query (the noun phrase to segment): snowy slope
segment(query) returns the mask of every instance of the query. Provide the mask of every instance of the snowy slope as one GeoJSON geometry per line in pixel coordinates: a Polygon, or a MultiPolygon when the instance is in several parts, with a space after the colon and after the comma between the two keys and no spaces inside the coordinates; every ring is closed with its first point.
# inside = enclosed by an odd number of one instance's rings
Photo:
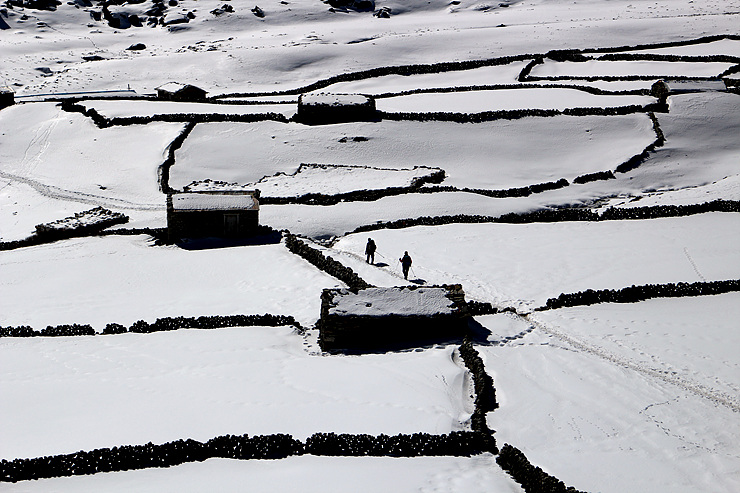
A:
{"type": "MultiPolygon", "coordinates": [[[[740,57],[740,41],[728,39],[677,46],[640,48],[636,45],[693,40],[710,35],[739,35],[740,1],[525,0],[521,1],[376,0],[375,9],[390,7],[390,19],[313,0],[261,3],[264,17],[253,15],[254,4],[232,2],[235,12],[213,15],[223,0],[183,0],[166,10],[169,18],[191,12],[190,22],[170,26],[115,28],[91,18],[90,8],[62,2],[55,12],[16,7],[0,11],[0,83],[16,91],[18,105],[0,110],[0,241],[23,238],[38,225],[99,205],[132,216],[126,227],[166,227],[159,171],[184,124],[159,122],[101,129],[82,114],[65,112],[44,94],[124,90],[147,95],[166,82],[191,83],[209,92],[261,105],[230,105],[98,100],[84,103],[108,116],[161,115],[183,112],[237,114],[275,110],[291,115],[302,87],[329,78],[377,68],[380,75],[337,80],[318,91],[371,94],[477,85],[542,84],[550,81],[517,81],[529,61],[553,51],[619,47],[622,53],[740,57]],[[387,66],[476,61],[507,56],[521,57],[510,63],[437,73],[405,75],[381,72],[387,66]]],[[[377,286],[405,285],[394,261],[408,249],[416,283],[461,282],[468,298],[528,310],[561,293],[648,283],[740,278],[737,213],[715,213],[675,218],[587,223],[453,225],[345,234],[359,226],[396,219],[459,214],[498,215],[544,208],[695,204],[714,199],[739,199],[738,97],[713,82],[676,87],[667,112],[654,115],[666,140],[637,167],[612,179],[574,185],[577,176],[615,169],[658,138],[648,115],[535,117],[470,124],[434,121],[383,121],[314,126],[278,122],[197,124],[176,154],[169,185],[176,189],[206,178],[250,186],[262,179],[290,193],[332,193],[408,185],[418,165],[443,168],[449,187],[500,190],[566,178],[569,186],[524,197],[494,198],[463,192],[394,195],[370,202],[341,202],[331,206],[262,205],[261,223],[317,239],[338,236],[337,243],[321,249],[377,286]],[[289,181],[302,163],[373,167],[366,172],[310,173],[289,181]],[[364,264],[364,246],[369,235],[377,242],[379,267],[364,264]]],[[[127,324],[164,316],[267,313],[292,315],[308,329],[303,337],[288,327],[260,327],[68,338],[0,339],[1,393],[0,457],[10,459],[108,446],[223,434],[288,432],[303,437],[316,431],[384,433],[443,432],[468,428],[471,404],[468,373],[459,365],[452,346],[352,357],[321,354],[316,344],[321,289],[343,285],[277,244],[201,249],[154,245],[147,235],[68,240],[0,253],[0,326],[90,323],[100,332],[108,322],[127,324]]],[[[528,320],[510,313],[476,318],[484,329],[475,344],[494,380],[500,407],[486,416],[498,442],[518,446],[532,462],[580,491],[738,491],[737,411],[736,294],[711,297],[648,301],[626,306],[604,305],[539,312],[528,320]]],[[[522,491],[487,455],[468,458],[439,457],[422,459],[295,457],[278,461],[213,460],[170,468],[3,484],[8,491],[196,491],[210,490],[305,491],[522,491]]],[[[417,112],[556,108],[642,104],[654,98],[637,95],[595,95],[574,89],[534,88],[507,90],[432,93],[378,100],[378,107],[417,112]]],[[[732,65],[732,61],[558,61],[556,56],[533,68],[531,76],[566,77],[556,83],[615,91],[649,89],[657,76],[712,78],[732,65]],[[584,80],[638,76],[646,80],[584,80]]],[[[152,3],[111,6],[113,12],[143,15],[152,3]]]]}

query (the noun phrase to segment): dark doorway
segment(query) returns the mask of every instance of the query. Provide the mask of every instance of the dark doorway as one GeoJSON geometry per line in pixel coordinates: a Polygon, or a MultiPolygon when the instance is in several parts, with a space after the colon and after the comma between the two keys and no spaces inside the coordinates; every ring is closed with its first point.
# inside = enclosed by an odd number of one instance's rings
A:
{"type": "Polygon", "coordinates": [[[234,237],[238,235],[239,229],[239,218],[238,214],[224,214],[224,233],[226,237],[234,237]]]}

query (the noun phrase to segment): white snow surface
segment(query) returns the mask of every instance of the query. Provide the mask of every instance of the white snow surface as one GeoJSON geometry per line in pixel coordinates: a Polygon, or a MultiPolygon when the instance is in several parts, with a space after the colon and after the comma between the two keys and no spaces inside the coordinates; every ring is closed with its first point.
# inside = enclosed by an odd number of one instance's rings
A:
{"type": "Polygon", "coordinates": [[[674,46],[659,48],[650,48],[639,50],[631,51],[632,53],[649,54],[692,56],[725,55],[740,57],[740,40],[724,39],[707,43],[690,44],[681,46],[674,46]]]}
{"type": "Polygon", "coordinates": [[[370,493],[381,491],[389,493],[406,493],[410,491],[449,493],[487,493],[492,490],[501,493],[520,493],[524,490],[496,465],[495,458],[489,454],[471,457],[429,457],[407,458],[372,457],[331,457],[305,456],[291,457],[281,460],[248,460],[210,459],[201,463],[188,463],[165,469],[160,468],[33,481],[5,485],[3,490],[12,493],[26,493],[54,491],[60,493],[81,493],[105,491],[112,493],[135,491],[144,493],[149,492],[175,491],[183,493],[198,493],[208,489],[223,492],[242,492],[247,484],[251,493],[272,493],[276,491],[295,491],[298,484],[303,493],[347,492],[370,493]]]}
{"type": "Polygon", "coordinates": [[[463,394],[466,372],[452,360],[453,346],[421,352],[329,358],[313,357],[303,349],[303,340],[289,327],[248,327],[204,330],[192,329],[157,333],[53,338],[1,339],[0,386],[3,397],[0,407],[0,457],[7,459],[65,453],[127,444],[162,443],[187,437],[202,441],[221,435],[288,433],[302,440],[317,432],[389,434],[424,432],[438,434],[465,428],[467,397],[463,394]]]}
{"type": "Polygon", "coordinates": [[[740,317],[740,293],[728,293],[720,295],[693,297],[680,300],[672,298],[647,300],[638,304],[607,304],[559,309],[536,313],[532,318],[561,330],[567,330],[570,335],[661,372],[691,381],[707,391],[731,402],[736,408],[740,410],[740,360],[735,349],[740,345],[740,335],[737,330],[737,321],[740,317]],[[720,348],[715,347],[715,340],[725,341],[720,348]],[[669,319],[664,315],[669,312],[673,315],[669,319]]]}
{"type": "Polygon", "coordinates": [[[524,309],[536,308],[560,294],[592,289],[618,289],[631,285],[733,279],[740,278],[740,251],[735,246],[740,240],[740,217],[734,213],[712,213],[678,218],[668,218],[637,221],[574,222],[519,224],[457,224],[433,227],[420,226],[403,230],[381,230],[350,235],[339,240],[334,248],[361,256],[369,234],[375,242],[379,252],[408,251],[413,259],[416,275],[431,284],[459,283],[473,299],[493,300],[504,306],[513,304],[524,309]]]}
{"type": "Polygon", "coordinates": [[[297,197],[311,193],[318,193],[332,195],[361,190],[380,190],[390,187],[409,187],[418,181],[418,180],[440,170],[416,165],[413,169],[397,169],[351,166],[311,164],[301,164],[295,174],[278,173],[277,175],[263,178],[259,181],[242,185],[236,183],[216,182],[209,180],[194,183],[187,186],[188,191],[260,189],[261,197],[297,197]]]}
{"type": "Polygon", "coordinates": [[[30,235],[35,224],[50,222],[97,205],[130,215],[134,218],[165,209],[165,201],[158,184],[158,169],[166,158],[165,149],[183,128],[183,124],[163,123],[99,129],[87,118],[79,114],[66,113],[52,103],[31,103],[8,107],[0,112],[0,177],[5,185],[0,192],[0,201],[4,206],[0,212],[0,238],[17,239],[30,235]]]}
{"type": "Polygon", "coordinates": [[[190,192],[188,193],[180,193],[172,195],[172,204],[173,210],[250,210],[257,209],[258,205],[253,195],[245,193],[200,193],[190,192]]]}
{"type": "MultiPolygon", "coordinates": [[[[303,336],[286,326],[67,338],[0,339],[0,457],[9,459],[105,446],[237,433],[334,431],[385,433],[465,429],[472,407],[470,379],[449,347],[355,357],[321,355],[315,343],[321,289],[344,286],[277,244],[188,250],[175,246],[155,247],[146,235],[76,239],[0,253],[0,326],[90,323],[99,331],[109,322],[127,324],[159,317],[267,313],[292,315],[308,329],[303,336]]],[[[0,15],[0,81],[15,90],[19,104],[0,110],[0,242],[27,236],[36,224],[50,222],[100,205],[132,217],[126,227],[165,227],[165,200],[158,178],[170,144],[185,126],[177,122],[100,129],[80,113],[65,113],[45,96],[148,94],[172,79],[238,99],[294,109],[302,88],[328,77],[390,66],[442,63],[524,55],[523,60],[497,66],[432,74],[394,75],[335,83],[318,91],[374,95],[428,88],[512,84],[529,61],[550,51],[644,45],[739,33],[739,0],[582,0],[535,0],[487,3],[474,0],[376,0],[376,8],[391,7],[391,19],[377,19],[370,12],[332,11],[316,0],[263,4],[264,19],[235,4],[235,13],[212,15],[224,0],[181,0],[167,15],[195,12],[195,19],[168,27],[116,29],[91,19],[88,9],[62,2],[55,12],[15,7],[0,15]],[[144,51],[127,50],[133,43],[145,43],[144,51]]],[[[496,385],[500,407],[487,415],[498,442],[518,446],[534,464],[580,490],[605,492],[737,492],[740,488],[737,412],[736,293],[717,296],[574,308],[538,313],[527,320],[510,313],[476,318],[486,330],[475,342],[496,385]]],[[[596,223],[451,225],[354,234],[323,250],[379,287],[403,284],[395,259],[408,249],[420,283],[462,283],[467,298],[529,309],[562,292],[664,282],[739,278],[737,213],[714,213],[680,218],[596,223]],[[368,235],[378,243],[377,266],[365,264],[363,251],[368,235]]],[[[170,184],[175,189],[205,178],[246,185],[280,173],[291,174],[307,162],[408,170],[421,164],[446,170],[445,186],[503,189],[614,169],[656,139],[649,117],[639,114],[616,117],[531,118],[475,124],[385,121],[309,127],[271,122],[248,124],[198,124],[177,153],[170,184]]],[[[667,141],[635,169],[617,177],[518,198],[496,199],[470,193],[411,194],[325,206],[264,206],[260,214],[264,224],[317,238],[339,235],[375,221],[452,214],[497,215],[546,207],[679,204],[738,198],[738,96],[703,83],[696,94],[671,94],[668,113],[655,114],[667,141]]],[[[488,456],[415,459],[294,457],[278,461],[211,460],[177,467],[3,484],[3,491],[295,491],[503,491],[522,491],[488,456]]],[[[648,89],[660,76],[713,78],[732,64],[664,61],[559,63],[548,60],[531,74],[573,77],[556,83],[613,90],[648,89]],[[647,80],[588,81],[584,78],[640,75],[647,80]]],[[[686,55],[740,55],[736,39],[626,52],[686,55]]],[[[112,116],[181,113],[183,105],[104,102],[112,116]]],[[[311,181],[321,190],[390,183],[336,173],[311,181]]],[[[150,3],[110,6],[113,12],[144,13],[150,3]]],[[[263,111],[258,107],[215,105],[214,112],[263,111]]]]}
{"type": "Polygon", "coordinates": [[[90,100],[79,103],[88,109],[94,109],[107,118],[123,118],[140,116],[145,117],[154,117],[160,115],[183,114],[216,114],[241,115],[275,113],[283,114],[289,117],[295,114],[297,108],[296,104],[248,104],[244,105],[228,104],[218,104],[183,102],[157,101],[126,101],[104,100],[90,100]]]}
{"type": "Polygon", "coordinates": [[[633,105],[648,105],[656,100],[650,96],[596,95],[575,89],[549,88],[524,88],[522,89],[510,89],[479,91],[466,91],[446,93],[430,93],[399,96],[377,100],[376,106],[378,110],[389,112],[434,112],[475,113],[479,112],[527,109],[546,109],[563,110],[568,108],[589,107],[617,107],[633,105]]]}
{"type": "Polygon", "coordinates": [[[411,316],[423,316],[448,315],[454,313],[452,302],[447,296],[448,292],[443,288],[430,288],[420,287],[416,289],[386,287],[382,288],[367,288],[354,293],[348,290],[341,290],[334,295],[333,302],[328,311],[328,315],[347,316],[362,316],[375,317],[388,315],[411,316]]]}
{"type": "Polygon", "coordinates": [[[547,59],[544,64],[535,65],[530,75],[537,77],[558,77],[562,76],[577,77],[605,77],[647,76],[660,78],[667,77],[685,76],[696,77],[715,78],[732,66],[732,64],[717,62],[677,62],[655,61],[614,61],[592,60],[581,62],[555,62],[547,59]]]}
{"type": "Polygon", "coordinates": [[[176,246],[156,247],[147,236],[112,236],[101,238],[85,238],[0,253],[0,325],[30,325],[39,330],[47,326],[71,323],[89,323],[100,333],[108,322],[129,325],[138,320],[153,322],[159,317],[272,313],[293,315],[301,324],[310,325],[318,319],[321,290],[325,287],[343,287],[340,282],[317,270],[279,244],[218,249],[186,250],[176,246]]]}
{"type": "Polygon", "coordinates": [[[525,67],[529,61],[519,61],[510,64],[476,68],[476,69],[449,71],[436,74],[389,75],[349,82],[338,82],[327,87],[331,90],[346,93],[353,92],[372,95],[401,92],[410,90],[449,87],[502,84],[515,84],[519,74],[525,67]]]}
{"type": "Polygon", "coordinates": [[[656,138],[649,118],[644,113],[621,116],[526,118],[515,120],[500,120],[476,124],[462,124],[450,122],[410,122],[354,123],[316,126],[305,126],[294,123],[262,122],[252,124],[226,123],[198,124],[176,154],[176,165],[171,168],[170,186],[180,189],[193,181],[209,179],[229,182],[250,183],[280,172],[290,174],[295,172],[300,163],[312,162],[316,163],[369,166],[383,168],[406,168],[420,165],[445,169],[448,178],[442,184],[461,187],[496,189],[519,187],[566,178],[570,180],[582,174],[611,170],[642,150],[656,138]],[[352,137],[364,137],[368,140],[354,142],[352,137]]]}
{"type": "MultiPolygon", "coordinates": [[[[668,491],[686,493],[699,490],[729,493],[736,491],[740,481],[737,470],[738,428],[731,424],[736,420],[737,412],[682,387],[648,373],[637,371],[620,359],[610,359],[613,355],[599,350],[598,346],[585,345],[574,351],[570,343],[536,329],[531,334],[501,346],[480,347],[487,369],[495,381],[500,408],[488,415],[488,425],[495,430],[498,443],[510,443],[523,451],[529,460],[551,474],[583,491],[619,492],[628,491],[668,491]]],[[[661,338],[655,343],[670,346],[672,338],[661,338]]],[[[628,342],[630,337],[622,335],[621,341],[628,342]]]]}
{"type": "Polygon", "coordinates": [[[299,104],[307,106],[354,106],[367,104],[370,100],[370,98],[366,96],[358,94],[343,94],[320,92],[314,93],[307,93],[299,100],[299,104]]]}

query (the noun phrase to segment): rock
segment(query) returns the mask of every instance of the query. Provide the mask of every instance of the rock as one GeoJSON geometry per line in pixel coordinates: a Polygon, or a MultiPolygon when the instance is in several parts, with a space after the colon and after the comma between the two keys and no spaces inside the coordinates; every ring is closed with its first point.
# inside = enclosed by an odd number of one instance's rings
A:
{"type": "Polygon", "coordinates": [[[178,5],[178,1],[176,0],[169,0],[168,4],[170,7],[174,7],[178,5]]]}
{"type": "Polygon", "coordinates": [[[190,19],[185,14],[179,13],[167,13],[163,18],[162,25],[167,26],[175,24],[188,23],[190,19]]]}
{"type": "Polygon", "coordinates": [[[670,92],[669,86],[662,80],[659,80],[653,84],[650,91],[652,96],[662,100],[668,96],[670,92]]]}
{"type": "Polygon", "coordinates": [[[266,17],[264,12],[259,6],[255,6],[251,11],[253,12],[255,16],[262,18],[266,17]]]}
{"type": "Polygon", "coordinates": [[[153,4],[155,5],[151,8],[145,11],[144,14],[148,16],[162,16],[165,10],[165,8],[163,4],[159,3],[160,4],[153,4]]]}
{"type": "Polygon", "coordinates": [[[115,12],[106,17],[108,21],[109,26],[115,29],[126,29],[132,26],[128,18],[128,14],[124,13],[115,12]]]}
{"type": "Polygon", "coordinates": [[[391,8],[389,7],[383,7],[379,9],[374,13],[374,17],[381,18],[390,18],[391,12],[391,8]]]}
{"type": "Polygon", "coordinates": [[[127,48],[127,50],[132,51],[138,51],[146,49],[146,45],[142,43],[135,43],[137,44],[133,44],[127,48]]]}
{"type": "Polygon", "coordinates": [[[61,5],[61,1],[57,0],[8,0],[7,5],[11,7],[14,6],[33,9],[55,11],[58,5],[61,5]]]}
{"type": "Polygon", "coordinates": [[[234,7],[228,4],[225,4],[221,7],[210,11],[210,13],[216,16],[222,15],[222,14],[226,13],[230,13],[234,12],[234,7]]]}

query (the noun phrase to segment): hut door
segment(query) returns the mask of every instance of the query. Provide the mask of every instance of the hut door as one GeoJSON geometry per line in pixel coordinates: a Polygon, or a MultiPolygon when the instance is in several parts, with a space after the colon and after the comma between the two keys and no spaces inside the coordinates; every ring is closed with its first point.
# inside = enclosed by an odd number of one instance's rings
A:
{"type": "Polygon", "coordinates": [[[239,231],[239,218],[238,214],[224,214],[224,235],[230,237],[237,236],[239,231]]]}

